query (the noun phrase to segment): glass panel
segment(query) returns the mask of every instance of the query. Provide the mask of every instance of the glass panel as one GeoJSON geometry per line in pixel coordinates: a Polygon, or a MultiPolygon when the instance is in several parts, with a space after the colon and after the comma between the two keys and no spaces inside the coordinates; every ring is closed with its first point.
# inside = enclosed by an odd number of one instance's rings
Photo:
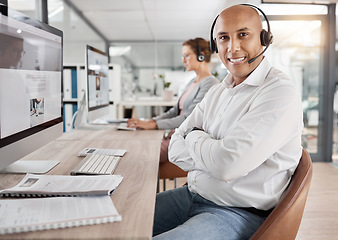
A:
{"type": "Polygon", "coordinates": [[[322,47],[320,43],[321,36],[321,21],[270,21],[272,32],[279,33],[274,35],[274,41],[266,55],[273,66],[281,70],[289,76],[296,84],[302,97],[303,105],[304,129],[303,134],[302,145],[311,153],[318,153],[318,136],[320,132],[318,128],[319,124],[319,103],[322,90],[320,83],[321,76],[320,73],[320,60],[322,47]]]}
{"type": "MultiPolygon", "coordinates": [[[[105,52],[105,44],[101,37],[95,32],[66,4],[61,0],[48,0],[48,12],[49,24],[54,27],[63,31],[64,40],[63,41],[64,53],[63,57],[64,61],[64,65],[77,63],[84,64],[85,60],[85,53],[86,45],[92,45],[105,52]]],[[[39,14],[38,11],[37,0],[8,0],[8,6],[29,16],[38,19],[39,14]]]]}
{"type": "Polygon", "coordinates": [[[37,18],[36,11],[36,0],[8,0],[8,7],[9,7],[16,10],[21,12],[33,18],[37,18]]]}
{"type": "Polygon", "coordinates": [[[333,139],[332,158],[332,162],[337,163],[338,163],[338,85],[337,83],[334,97],[334,102],[333,123],[334,123],[333,128],[333,139]]]}
{"type": "Polygon", "coordinates": [[[60,0],[48,0],[48,10],[49,24],[63,31],[64,40],[64,55],[63,57],[64,61],[64,65],[77,63],[84,64],[85,60],[85,54],[86,44],[91,45],[101,50],[101,51],[105,51],[105,44],[101,37],[88,26],[67,4],[60,0]]]}
{"type": "Polygon", "coordinates": [[[314,4],[313,5],[309,4],[291,4],[293,5],[287,4],[263,4],[261,7],[263,11],[269,15],[325,15],[329,12],[327,6],[314,4]]]}

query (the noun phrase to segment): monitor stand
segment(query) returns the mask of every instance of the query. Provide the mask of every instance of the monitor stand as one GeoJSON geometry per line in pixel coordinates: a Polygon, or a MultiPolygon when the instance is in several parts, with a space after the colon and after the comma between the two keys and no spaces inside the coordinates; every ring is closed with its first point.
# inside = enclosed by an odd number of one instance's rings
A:
{"type": "Polygon", "coordinates": [[[46,173],[56,166],[59,162],[60,161],[52,160],[18,160],[0,171],[0,173],[27,173],[42,174],[46,173]]]}
{"type": "Polygon", "coordinates": [[[74,121],[74,127],[75,129],[94,130],[100,130],[108,128],[105,125],[109,124],[92,124],[87,122],[86,115],[85,106],[86,108],[86,95],[84,91],[81,101],[78,103],[79,107],[77,112],[75,113],[74,114],[72,118],[72,125],[74,121]]]}

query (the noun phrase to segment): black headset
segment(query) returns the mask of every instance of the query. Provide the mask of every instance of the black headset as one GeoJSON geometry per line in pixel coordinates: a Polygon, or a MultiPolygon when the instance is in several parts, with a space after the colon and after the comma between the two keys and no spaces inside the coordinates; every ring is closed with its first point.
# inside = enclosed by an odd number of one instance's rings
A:
{"type": "MultiPolygon", "coordinates": [[[[249,64],[251,63],[264,53],[269,46],[273,41],[273,36],[270,29],[270,25],[267,17],[263,11],[259,8],[256,6],[249,4],[239,4],[251,7],[259,11],[263,16],[266,21],[267,25],[267,31],[264,29],[261,31],[260,36],[261,45],[266,47],[265,48],[258,56],[257,56],[249,60],[249,64]]],[[[212,24],[210,35],[210,50],[212,53],[214,52],[218,53],[216,38],[213,38],[213,35],[214,27],[219,16],[218,14],[212,24]]]]}
{"type": "Polygon", "coordinates": [[[197,40],[198,39],[194,39],[195,43],[196,43],[197,53],[197,59],[199,62],[203,62],[205,60],[205,56],[206,55],[202,54],[201,49],[197,40]]]}

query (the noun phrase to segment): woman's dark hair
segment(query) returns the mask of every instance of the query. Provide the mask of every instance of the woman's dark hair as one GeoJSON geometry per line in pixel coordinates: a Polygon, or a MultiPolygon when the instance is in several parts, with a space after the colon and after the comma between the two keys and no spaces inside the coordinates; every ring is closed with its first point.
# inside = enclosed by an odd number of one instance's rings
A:
{"type": "Polygon", "coordinates": [[[204,55],[204,61],[209,62],[210,62],[212,53],[210,50],[209,41],[206,40],[202,38],[197,38],[193,39],[190,39],[186,41],[181,45],[185,46],[189,46],[198,57],[199,52],[198,51],[198,46],[199,48],[200,48],[200,52],[204,55]],[[198,45],[197,47],[197,43],[198,45]]]}

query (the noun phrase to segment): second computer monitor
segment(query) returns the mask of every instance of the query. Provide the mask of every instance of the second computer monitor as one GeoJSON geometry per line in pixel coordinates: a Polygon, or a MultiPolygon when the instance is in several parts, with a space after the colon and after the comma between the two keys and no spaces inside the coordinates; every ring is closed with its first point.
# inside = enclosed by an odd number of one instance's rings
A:
{"type": "Polygon", "coordinates": [[[86,52],[86,69],[87,81],[88,119],[89,122],[92,122],[98,119],[103,118],[109,113],[109,90],[108,67],[108,55],[105,53],[91,46],[87,45],[86,52]]]}

